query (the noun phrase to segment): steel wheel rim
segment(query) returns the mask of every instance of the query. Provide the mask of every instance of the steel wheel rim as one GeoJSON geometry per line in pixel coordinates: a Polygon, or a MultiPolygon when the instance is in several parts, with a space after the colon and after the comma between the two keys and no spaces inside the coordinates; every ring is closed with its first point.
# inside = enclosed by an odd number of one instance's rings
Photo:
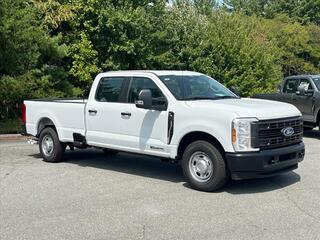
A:
{"type": "Polygon", "coordinates": [[[213,173],[213,165],[211,160],[209,156],[203,152],[197,152],[193,153],[189,160],[189,170],[193,178],[199,182],[204,182],[208,181],[211,177],[213,173]]]}
{"type": "Polygon", "coordinates": [[[49,135],[45,135],[43,138],[41,143],[42,151],[45,156],[50,157],[52,154],[54,149],[54,145],[52,137],[49,135]]]}

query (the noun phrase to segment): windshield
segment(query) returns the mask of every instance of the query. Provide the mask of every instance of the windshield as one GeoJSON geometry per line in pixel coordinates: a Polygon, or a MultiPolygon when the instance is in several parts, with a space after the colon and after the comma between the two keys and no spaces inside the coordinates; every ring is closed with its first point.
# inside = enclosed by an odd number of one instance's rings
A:
{"type": "Polygon", "coordinates": [[[318,78],[313,78],[313,80],[319,91],[320,89],[320,77],[318,78]]]}
{"type": "Polygon", "coordinates": [[[164,83],[175,97],[179,100],[191,100],[212,99],[234,98],[238,98],[236,95],[215,80],[205,75],[186,75],[182,76],[172,75],[162,75],[164,76],[159,76],[160,80],[164,83]]]}

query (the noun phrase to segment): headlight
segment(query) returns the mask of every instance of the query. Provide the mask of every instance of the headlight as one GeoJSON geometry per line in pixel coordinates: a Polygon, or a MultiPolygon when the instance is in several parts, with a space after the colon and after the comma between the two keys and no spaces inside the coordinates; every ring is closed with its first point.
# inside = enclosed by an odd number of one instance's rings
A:
{"type": "Polygon", "coordinates": [[[260,149],[252,148],[251,143],[251,123],[259,120],[255,118],[237,118],[239,119],[234,119],[232,123],[232,142],[234,149],[236,152],[247,151],[257,151],[260,149]]]}

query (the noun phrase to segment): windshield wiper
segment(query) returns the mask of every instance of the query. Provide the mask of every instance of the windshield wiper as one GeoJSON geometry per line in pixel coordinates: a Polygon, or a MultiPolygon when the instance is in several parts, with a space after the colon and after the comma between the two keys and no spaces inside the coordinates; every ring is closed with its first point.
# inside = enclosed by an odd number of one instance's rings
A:
{"type": "Polygon", "coordinates": [[[219,96],[214,98],[215,99],[223,99],[234,98],[238,98],[236,99],[240,98],[236,96],[219,96]]]}
{"type": "Polygon", "coordinates": [[[214,97],[191,97],[183,99],[184,100],[212,100],[217,98],[214,97]]]}

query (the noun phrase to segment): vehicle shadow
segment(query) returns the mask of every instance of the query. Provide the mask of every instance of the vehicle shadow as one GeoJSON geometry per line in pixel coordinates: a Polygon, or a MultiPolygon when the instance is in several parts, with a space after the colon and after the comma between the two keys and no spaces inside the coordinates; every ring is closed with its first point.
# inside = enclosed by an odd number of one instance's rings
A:
{"type": "Polygon", "coordinates": [[[163,162],[156,158],[147,156],[124,153],[120,153],[115,155],[107,155],[100,150],[92,149],[88,150],[83,150],[67,151],[64,157],[64,162],[71,164],[76,164],[82,167],[90,167],[102,169],[119,172],[151,178],[159,179],[172,182],[178,183],[184,181],[181,168],[178,164],[171,164],[168,162],[163,162]]]}
{"type": "Polygon", "coordinates": [[[225,191],[231,194],[248,194],[257,193],[268,192],[280,189],[285,188],[298,182],[300,182],[300,175],[294,172],[289,172],[281,175],[268,178],[256,179],[243,180],[237,181],[230,181],[230,183],[226,186],[225,191]]]}
{"type": "MultiPolygon", "coordinates": [[[[105,155],[101,150],[93,149],[84,150],[66,151],[63,162],[69,164],[75,164],[82,167],[87,167],[103,169],[110,171],[114,171],[144,177],[164,180],[176,183],[181,183],[185,187],[191,189],[190,185],[185,182],[180,165],[160,161],[159,158],[124,153],[120,153],[116,155],[105,155]]],[[[300,175],[294,172],[289,172],[289,173],[274,177],[261,179],[255,179],[235,181],[230,181],[225,187],[215,193],[226,192],[232,194],[249,194],[267,192],[281,189],[294,184],[300,181],[300,175]]],[[[36,158],[41,158],[41,154],[33,154],[29,156],[36,158]]]]}
{"type": "Polygon", "coordinates": [[[320,131],[318,129],[314,129],[312,130],[305,130],[303,136],[304,134],[304,137],[319,139],[320,139],[320,131]]]}

